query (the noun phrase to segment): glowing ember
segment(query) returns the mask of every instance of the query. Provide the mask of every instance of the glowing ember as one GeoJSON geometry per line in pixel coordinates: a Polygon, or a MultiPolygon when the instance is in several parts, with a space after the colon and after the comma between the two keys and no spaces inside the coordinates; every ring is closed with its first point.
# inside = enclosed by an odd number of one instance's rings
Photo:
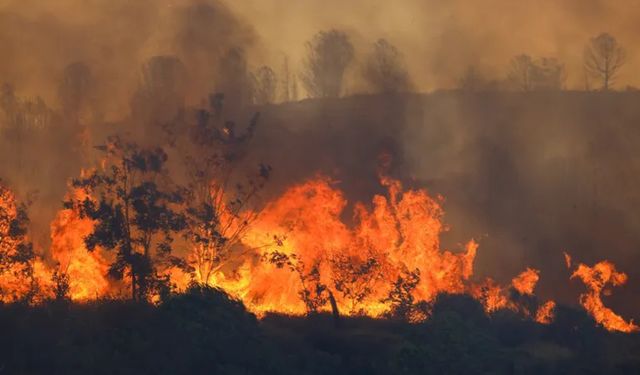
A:
{"type": "Polygon", "coordinates": [[[580,301],[584,308],[592,315],[594,319],[608,330],[612,331],[631,332],[638,331],[640,328],[631,321],[627,322],[613,311],[605,306],[601,298],[604,289],[609,283],[613,286],[620,286],[625,284],[627,280],[627,275],[622,272],[618,272],[614,264],[606,260],[598,263],[592,267],[580,263],[577,268],[573,273],[571,278],[580,278],[588,290],[580,296],[580,301]]]}

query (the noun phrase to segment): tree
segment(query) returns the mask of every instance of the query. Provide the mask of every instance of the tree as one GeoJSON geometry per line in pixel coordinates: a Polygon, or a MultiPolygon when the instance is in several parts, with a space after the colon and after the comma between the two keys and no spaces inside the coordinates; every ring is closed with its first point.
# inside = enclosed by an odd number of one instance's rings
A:
{"type": "Polygon", "coordinates": [[[16,203],[14,194],[0,181],[0,302],[7,301],[13,301],[21,299],[31,299],[35,291],[33,287],[35,286],[33,263],[35,259],[33,248],[27,237],[27,228],[29,221],[27,214],[26,205],[16,203]],[[3,286],[8,286],[7,290],[3,290],[3,286]],[[6,294],[13,293],[13,295],[6,294]]]}
{"type": "Polygon", "coordinates": [[[72,182],[72,187],[84,190],[86,196],[81,200],[72,200],[65,202],[65,207],[78,209],[82,217],[86,217],[95,221],[94,229],[85,239],[87,250],[92,251],[99,247],[116,252],[116,257],[110,268],[110,276],[121,280],[127,273],[131,280],[131,298],[140,301],[147,299],[151,292],[160,290],[163,286],[163,279],[156,274],[157,266],[167,265],[174,259],[169,256],[172,250],[173,235],[185,227],[185,218],[177,212],[176,205],[182,202],[182,196],[178,190],[172,188],[165,167],[168,155],[161,149],[142,149],[134,143],[126,142],[117,137],[110,137],[106,146],[99,147],[105,154],[105,162],[103,166],[72,182]]]}
{"type": "Polygon", "coordinates": [[[380,302],[389,304],[390,308],[386,315],[390,318],[411,322],[423,321],[427,316],[428,305],[424,302],[416,302],[413,293],[420,281],[420,270],[416,269],[412,271],[405,269],[402,272],[393,283],[392,288],[389,292],[388,296],[380,302]]]}
{"type": "Polygon", "coordinates": [[[591,39],[584,52],[584,66],[589,75],[602,81],[602,89],[606,91],[614,84],[620,70],[626,61],[626,52],[618,43],[614,37],[607,33],[603,33],[591,39]]]}
{"type": "Polygon", "coordinates": [[[375,258],[371,256],[364,259],[357,257],[342,255],[337,255],[332,261],[333,281],[335,288],[350,304],[349,308],[351,314],[357,314],[363,312],[357,309],[358,307],[373,291],[374,282],[382,277],[380,264],[375,258]]]}
{"type": "Polygon", "coordinates": [[[69,64],[64,70],[63,76],[58,87],[58,96],[63,112],[68,119],[78,122],[81,113],[89,110],[93,100],[95,84],[90,68],[85,64],[81,62],[69,64]]]}
{"type": "Polygon", "coordinates": [[[541,58],[534,62],[533,63],[531,69],[531,84],[533,90],[561,90],[564,86],[566,78],[566,73],[564,65],[555,58],[541,58]]]}
{"type": "Polygon", "coordinates": [[[322,31],[315,35],[312,40],[307,43],[307,54],[304,64],[305,70],[301,76],[302,82],[308,94],[312,97],[322,98],[333,97],[338,97],[342,92],[345,71],[353,59],[354,55],[354,48],[349,39],[346,33],[336,30],[322,31]]]}
{"type": "MultiPolygon", "coordinates": [[[[299,295],[305,305],[308,315],[315,314],[333,298],[331,292],[326,285],[321,282],[320,267],[320,261],[316,260],[309,266],[296,254],[287,254],[276,251],[265,254],[266,261],[274,265],[278,268],[287,268],[298,276],[300,282],[301,288],[299,295]]],[[[335,305],[332,302],[332,308],[337,315],[337,313],[335,305]]]]}
{"type": "Polygon", "coordinates": [[[510,70],[508,75],[508,79],[519,89],[526,92],[531,91],[532,87],[532,80],[533,60],[529,55],[523,54],[515,57],[511,60],[510,66],[510,70]]]}
{"type": "Polygon", "coordinates": [[[511,60],[510,69],[508,76],[508,80],[516,87],[520,90],[525,92],[537,90],[559,90],[563,88],[566,77],[566,72],[563,64],[554,58],[547,58],[533,59],[530,55],[523,54],[515,57],[511,60]]]}
{"type": "Polygon", "coordinates": [[[390,92],[403,92],[409,90],[410,86],[410,82],[409,75],[402,56],[395,46],[384,39],[379,39],[373,46],[373,50],[368,57],[363,70],[364,77],[377,92],[389,93],[390,92]]]}
{"type": "Polygon", "coordinates": [[[251,88],[251,78],[248,70],[247,63],[246,54],[244,50],[240,48],[230,48],[227,52],[221,59],[218,70],[216,91],[224,95],[225,101],[225,106],[233,109],[244,106],[251,103],[252,97],[251,88]]]}
{"type": "Polygon", "coordinates": [[[196,124],[191,130],[190,139],[185,146],[185,168],[187,172],[188,182],[185,190],[186,198],[185,208],[186,226],[184,233],[185,238],[193,249],[187,266],[199,283],[208,285],[213,277],[227,262],[260,211],[251,205],[269,177],[271,168],[265,165],[260,165],[256,174],[242,177],[236,175],[236,168],[246,153],[246,147],[254,132],[258,118],[256,114],[245,132],[237,135],[234,122],[221,122],[218,113],[217,104],[212,103],[212,112],[205,110],[199,111],[196,124]]]}
{"type": "Polygon", "coordinates": [[[148,60],[142,67],[138,89],[133,96],[131,105],[134,119],[140,121],[146,126],[156,127],[165,125],[175,119],[183,108],[186,91],[186,70],[182,62],[174,56],[155,56],[148,60]]]}
{"type": "Polygon", "coordinates": [[[273,103],[276,97],[278,80],[274,71],[269,66],[261,66],[256,72],[251,75],[253,91],[253,102],[257,104],[266,104],[273,103]]]}

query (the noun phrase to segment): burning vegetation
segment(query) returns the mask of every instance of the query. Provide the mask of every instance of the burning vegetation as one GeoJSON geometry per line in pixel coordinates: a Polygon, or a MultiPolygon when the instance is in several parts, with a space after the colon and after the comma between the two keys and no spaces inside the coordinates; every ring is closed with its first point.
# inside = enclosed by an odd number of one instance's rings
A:
{"type": "MultiPolygon", "coordinates": [[[[0,49],[16,56],[0,63],[0,373],[91,373],[100,365],[108,373],[334,374],[497,373],[627,373],[640,368],[640,327],[632,321],[637,270],[626,266],[633,257],[617,253],[605,260],[597,250],[603,242],[621,250],[640,244],[633,230],[639,218],[627,208],[640,204],[633,187],[639,183],[633,168],[613,168],[640,159],[640,137],[617,122],[640,119],[635,88],[615,93],[631,55],[611,33],[589,33],[580,57],[531,55],[514,50],[503,57],[504,69],[485,69],[471,61],[445,72],[462,77],[431,77],[415,71],[416,62],[399,48],[411,41],[336,29],[315,30],[296,50],[268,52],[255,30],[219,0],[139,0],[94,1],[99,12],[80,22],[44,17],[59,6],[43,7],[41,18],[28,15],[40,7],[31,1],[21,13],[16,0],[0,6],[0,49]],[[23,46],[65,45],[77,46],[75,53],[43,55],[38,47],[26,53],[23,46]],[[566,245],[588,263],[577,263],[565,252],[563,267],[559,249],[566,245]],[[433,94],[418,93],[439,82],[448,82],[433,94]],[[577,60],[583,78],[568,77],[577,60]],[[622,289],[611,299],[612,289],[630,281],[630,288],[622,289]],[[107,26],[97,33],[89,19],[107,26]],[[586,290],[573,291],[579,280],[586,290]],[[585,91],[566,92],[569,85],[585,91]]],[[[449,69],[439,55],[427,64],[439,72],[449,69]]],[[[83,1],[60,0],[65,16],[83,1]]]]}
{"type": "MultiPolygon", "coordinates": [[[[389,317],[415,322],[430,318],[432,304],[440,294],[469,294],[481,302],[488,314],[506,308],[544,325],[553,322],[555,301],[539,303],[533,294],[541,272],[530,267],[513,279],[510,286],[501,286],[491,279],[473,278],[473,265],[479,245],[472,240],[456,253],[441,248],[440,237],[447,228],[443,223],[442,197],[432,198],[424,189],[404,189],[400,182],[380,173],[380,183],[388,192],[374,196],[370,204],[355,202],[352,214],[345,216],[348,201],[330,178],[323,175],[288,188],[281,196],[258,207],[253,204],[269,177],[270,167],[261,166],[256,176],[239,183],[231,166],[251,136],[255,120],[245,135],[237,136],[229,122],[221,129],[209,128],[211,138],[206,140],[207,123],[198,122],[194,139],[203,144],[202,152],[212,154],[196,161],[193,156],[188,156],[190,182],[182,187],[172,181],[167,167],[168,154],[160,148],[146,149],[113,137],[101,149],[104,154],[100,165],[76,178],[62,208],[51,225],[51,261],[45,261],[37,255],[28,239],[26,206],[18,204],[12,191],[2,187],[2,282],[0,286],[4,302],[24,300],[34,303],[51,298],[67,298],[80,302],[105,298],[130,298],[140,301],[160,301],[168,295],[186,290],[193,283],[220,288],[243,301],[249,310],[261,316],[272,312],[300,315],[332,311],[337,315],[389,317]],[[217,144],[224,152],[210,151],[217,144]]],[[[580,302],[599,324],[612,331],[632,332],[639,329],[604,306],[601,297],[607,285],[619,286],[626,282],[626,274],[616,271],[614,264],[604,260],[591,268],[581,263],[570,277],[582,279],[589,290],[580,296],[580,302]]],[[[572,259],[565,254],[568,267],[572,259]]]]}

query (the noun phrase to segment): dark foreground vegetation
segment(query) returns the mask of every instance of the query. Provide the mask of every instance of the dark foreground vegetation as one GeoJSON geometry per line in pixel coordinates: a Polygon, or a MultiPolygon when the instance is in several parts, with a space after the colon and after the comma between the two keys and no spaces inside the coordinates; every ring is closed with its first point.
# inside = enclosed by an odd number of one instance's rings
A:
{"type": "Polygon", "coordinates": [[[243,305],[214,289],[192,288],[188,293],[171,297],[158,306],[128,301],[103,301],[80,305],[57,301],[35,307],[16,304],[0,306],[0,374],[485,374],[628,374],[640,371],[640,336],[609,333],[600,328],[582,311],[564,307],[558,308],[555,322],[547,326],[536,324],[504,310],[487,317],[477,301],[465,296],[441,296],[432,307],[432,317],[426,323],[412,324],[386,319],[344,318],[336,323],[330,315],[299,317],[272,315],[260,320],[246,311],[243,305]]]}

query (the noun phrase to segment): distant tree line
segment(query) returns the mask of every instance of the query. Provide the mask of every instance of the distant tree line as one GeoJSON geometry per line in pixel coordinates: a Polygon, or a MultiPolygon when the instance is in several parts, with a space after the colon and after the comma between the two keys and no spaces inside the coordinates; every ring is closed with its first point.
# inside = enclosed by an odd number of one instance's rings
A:
{"type": "MultiPolygon", "coordinates": [[[[477,66],[470,66],[458,81],[458,89],[469,92],[480,91],[513,90],[525,92],[536,91],[551,91],[564,89],[568,74],[564,64],[555,58],[551,57],[535,58],[527,54],[522,54],[511,58],[506,79],[502,80],[492,80],[487,78],[477,66]]],[[[602,33],[590,39],[585,47],[583,57],[584,79],[584,89],[588,91],[594,89],[605,91],[612,90],[621,69],[626,62],[626,51],[611,34],[602,33]]]]}

